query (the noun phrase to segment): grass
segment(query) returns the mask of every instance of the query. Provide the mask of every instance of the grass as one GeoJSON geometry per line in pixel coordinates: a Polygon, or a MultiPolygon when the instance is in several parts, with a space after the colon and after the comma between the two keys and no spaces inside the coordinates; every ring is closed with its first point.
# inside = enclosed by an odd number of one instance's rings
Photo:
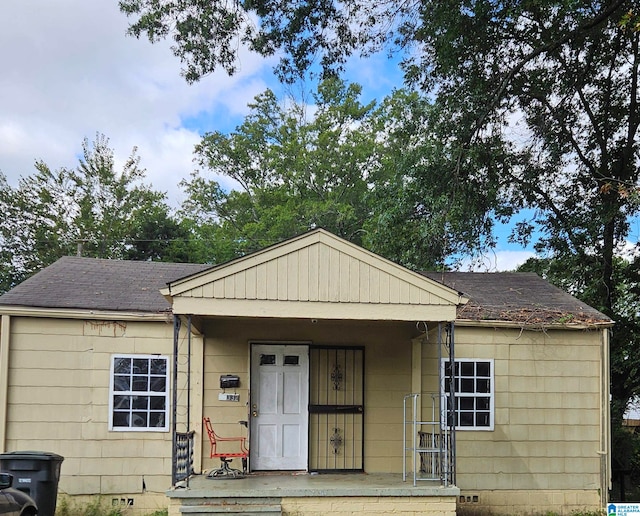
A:
{"type": "Polygon", "coordinates": [[[98,497],[94,501],[84,504],[82,504],[71,501],[67,498],[63,498],[57,505],[56,512],[56,516],[122,516],[123,513],[120,507],[114,507],[106,503],[103,499],[98,497]]]}
{"type": "MultiPolygon", "coordinates": [[[[500,513],[495,513],[488,509],[478,508],[474,510],[468,507],[462,510],[458,507],[457,516],[495,516],[499,514],[499,516],[509,516],[511,515],[500,513]]],[[[606,516],[606,512],[595,510],[596,511],[581,510],[571,512],[569,516],[606,516]]],[[[535,512],[527,512],[526,514],[530,516],[561,516],[559,513],[551,511],[537,513],[535,512]]],[[[519,514],[525,514],[524,512],[519,514]]]]}
{"type": "MultiPolygon", "coordinates": [[[[124,516],[128,511],[124,508],[117,506],[113,506],[102,498],[98,497],[92,501],[87,503],[77,503],[66,497],[61,499],[57,505],[55,516],[124,516]]],[[[149,514],[148,516],[168,516],[168,509],[161,509],[149,514]]]]}

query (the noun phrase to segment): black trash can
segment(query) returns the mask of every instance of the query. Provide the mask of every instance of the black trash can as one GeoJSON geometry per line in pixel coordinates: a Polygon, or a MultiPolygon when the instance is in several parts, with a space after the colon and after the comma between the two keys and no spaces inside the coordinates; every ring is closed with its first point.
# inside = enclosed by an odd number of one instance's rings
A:
{"type": "Polygon", "coordinates": [[[63,457],[54,453],[35,451],[18,451],[0,454],[0,471],[11,473],[14,477],[14,483],[13,487],[26,493],[34,499],[38,507],[38,516],[54,516],[57,500],[58,485],[63,457]]]}

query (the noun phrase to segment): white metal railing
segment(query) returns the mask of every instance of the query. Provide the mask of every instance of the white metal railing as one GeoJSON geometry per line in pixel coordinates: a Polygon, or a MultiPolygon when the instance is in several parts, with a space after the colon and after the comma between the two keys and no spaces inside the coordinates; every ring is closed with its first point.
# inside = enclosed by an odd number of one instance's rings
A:
{"type": "Polygon", "coordinates": [[[437,481],[446,486],[450,485],[452,477],[451,448],[450,432],[446,423],[446,396],[437,394],[431,394],[431,418],[427,420],[422,419],[418,410],[420,401],[420,394],[414,393],[405,396],[403,402],[403,481],[406,481],[410,466],[414,487],[421,480],[437,481]]]}

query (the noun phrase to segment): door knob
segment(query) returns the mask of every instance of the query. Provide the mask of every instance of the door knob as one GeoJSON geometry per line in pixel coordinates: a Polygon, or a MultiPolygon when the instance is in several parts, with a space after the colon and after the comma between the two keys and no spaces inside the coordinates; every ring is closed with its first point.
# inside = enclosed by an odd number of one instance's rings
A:
{"type": "Polygon", "coordinates": [[[252,417],[257,417],[258,414],[256,410],[252,411],[252,417]]]}

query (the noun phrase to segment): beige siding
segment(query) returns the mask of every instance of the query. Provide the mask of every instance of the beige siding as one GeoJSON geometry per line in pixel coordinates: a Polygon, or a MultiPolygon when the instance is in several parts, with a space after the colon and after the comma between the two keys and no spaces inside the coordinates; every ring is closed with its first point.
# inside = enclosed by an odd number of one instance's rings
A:
{"type": "Polygon", "coordinates": [[[416,273],[412,272],[322,230],[319,230],[172,284],[162,292],[172,299],[173,311],[180,314],[215,315],[219,317],[307,318],[346,320],[449,321],[456,317],[456,305],[468,301],[455,291],[416,273]]]}
{"type": "MultiPolygon", "coordinates": [[[[600,403],[600,341],[598,332],[570,331],[522,332],[518,329],[458,328],[456,332],[456,357],[462,358],[494,359],[495,401],[495,427],[493,431],[458,431],[458,487],[476,493],[488,490],[563,490],[597,492],[600,482],[600,403]]],[[[297,322],[263,323],[248,321],[236,325],[220,321],[207,327],[205,351],[205,411],[228,435],[236,435],[240,430],[237,421],[246,418],[249,375],[248,344],[251,340],[311,341],[317,344],[365,345],[365,469],[369,472],[385,472],[398,473],[402,471],[402,415],[403,397],[412,390],[412,338],[416,326],[395,324],[383,325],[297,322]],[[242,384],[240,404],[217,401],[219,374],[239,373],[242,384]]],[[[434,342],[435,332],[431,332],[431,341],[422,344],[423,398],[430,400],[426,394],[437,391],[437,348],[434,342]]],[[[215,465],[207,457],[205,448],[203,465],[207,469],[215,465]]],[[[423,409],[426,413],[430,408],[425,400],[423,409]]]]}
{"type": "MultiPolygon", "coordinates": [[[[173,326],[168,322],[121,322],[26,318],[12,317],[11,322],[11,349],[9,369],[9,391],[7,413],[7,451],[40,450],[61,454],[64,458],[60,483],[60,491],[69,494],[137,495],[139,505],[144,505],[140,498],[143,492],[143,483],[148,493],[162,493],[170,486],[171,462],[171,432],[112,432],[108,431],[109,375],[111,357],[114,353],[171,355],[173,348],[173,326]]],[[[180,389],[180,426],[185,427],[184,408],[186,393],[180,389]]],[[[182,354],[187,350],[184,335],[181,344],[182,354]]],[[[183,356],[180,363],[187,363],[183,356]]]]}
{"type": "MultiPolygon", "coordinates": [[[[587,507],[598,507],[600,479],[600,338],[598,332],[572,331],[522,332],[518,329],[456,328],[456,357],[461,358],[494,359],[495,399],[495,427],[493,431],[458,431],[458,486],[471,501],[467,509],[480,506],[515,512],[531,510],[531,493],[566,501],[579,494],[587,507]]],[[[11,350],[9,367],[7,450],[45,450],[65,456],[60,487],[63,492],[82,495],[97,494],[136,498],[136,504],[145,504],[170,486],[171,433],[147,432],[108,432],[109,365],[112,353],[172,354],[174,328],[167,322],[91,322],[12,317],[11,322],[11,350]],[[144,503],[143,480],[149,495],[144,503]]],[[[419,346],[413,343],[419,332],[414,323],[354,322],[297,320],[207,319],[203,327],[204,339],[192,339],[192,428],[196,428],[201,452],[195,461],[205,469],[218,465],[208,458],[208,442],[201,442],[201,415],[210,416],[221,435],[236,435],[244,431],[236,422],[248,418],[249,346],[250,341],[303,342],[326,345],[365,346],[365,431],[364,464],[367,472],[402,472],[403,397],[421,383],[423,394],[437,391],[437,350],[434,331],[419,346]],[[241,380],[240,403],[218,401],[219,377],[223,374],[238,374],[241,380]]],[[[185,375],[179,376],[179,430],[184,430],[186,409],[185,375]]],[[[183,332],[179,341],[181,372],[185,373],[187,340],[183,332]]]]}
{"type": "MultiPolygon", "coordinates": [[[[463,492],[479,496],[481,505],[494,497],[481,493],[505,490],[514,491],[506,505],[526,507],[529,501],[518,494],[549,491],[589,492],[584,505],[598,507],[600,480],[600,442],[601,352],[600,333],[596,331],[569,331],[523,332],[519,330],[458,327],[455,334],[455,358],[494,359],[495,401],[495,427],[493,431],[457,430],[457,484],[463,492]]],[[[428,346],[423,356],[424,384],[427,391],[436,389],[437,379],[429,372],[436,350],[428,346]]],[[[468,504],[468,510],[475,504],[468,504]]]]}
{"type": "Polygon", "coordinates": [[[551,489],[499,490],[469,491],[461,491],[460,499],[457,509],[457,514],[461,516],[468,516],[487,513],[508,515],[525,514],[558,514],[569,515],[574,514],[599,513],[601,501],[597,490],[591,489],[579,490],[551,489]]]}
{"type": "MultiPolygon", "coordinates": [[[[365,469],[369,472],[402,472],[402,403],[404,395],[411,390],[411,364],[412,350],[411,339],[415,331],[415,324],[382,324],[346,323],[331,321],[299,321],[265,322],[244,320],[235,324],[229,321],[215,321],[206,327],[205,352],[204,415],[209,416],[223,435],[237,435],[243,431],[236,421],[247,419],[249,375],[249,341],[285,341],[309,342],[326,345],[365,346],[365,469]],[[240,403],[218,401],[219,385],[219,375],[228,373],[239,375],[241,380],[240,403]]],[[[208,447],[203,445],[203,467],[209,470],[218,463],[208,458],[208,447]]]]}
{"type": "Polygon", "coordinates": [[[446,303],[427,290],[411,283],[408,279],[400,279],[385,271],[358,260],[343,252],[316,244],[314,245],[279,257],[265,264],[259,264],[209,282],[181,294],[184,297],[223,299],[244,299],[349,303],[434,304],[446,303]]]}
{"type": "Polygon", "coordinates": [[[455,291],[318,229],[318,231],[174,283],[161,292],[171,300],[174,313],[204,316],[270,318],[311,318],[341,320],[434,321],[450,321],[455,319],[457,305],[468,301],[455,291]]]}

